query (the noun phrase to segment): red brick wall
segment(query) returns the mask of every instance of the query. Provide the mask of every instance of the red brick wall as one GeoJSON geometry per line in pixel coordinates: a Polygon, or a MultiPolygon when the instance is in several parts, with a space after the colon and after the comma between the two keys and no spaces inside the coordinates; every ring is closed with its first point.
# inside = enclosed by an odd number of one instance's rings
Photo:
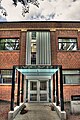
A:
{"type": "Polygon", "coordinates": [[[57,53],[56,40],[56,32],[55,31],[51,31],[50,33],[51,45],[51,63],[56,65],[57,63],[57,53]]]}
{"type": "Polygon", "coordinates": [[[16,30],[15,31],[13,30],[1,30],[0,33],[0,38],[17,38],[18,37],[19,39],[20,35],[20,31],[16,30]]]}
{"type": "Polygon", "coordinates": [[[21,35],[20,39],[21,37],[20,48],[20,65],[25,65],[26,61],[26,33],[28,32],[24,31],[21,31],[21,35]]]}
{"type": "Polygon", "coordinates": [[[64,85],[64,90],[63,88],[64,92],[64,101],[70,101],[71,99],[71,95],[80,95],[80,85],[64,85]]]}
{"type": "Polygon", "coordinates": [[[0,51],[0,68],[3,69],[12,69],[13,65],[18,65],[19,63],[19,51],[0,51]]]}
{"type": "Polygon", "coordinates": [[[11,100],[11,85],[0,85],[0,100],[4,100],[9,101],[11,100]]]}
{"type": "MultiPolygon", "coordinates": [[[[10,85],[4,84],[0,84],[0,100],[11,101],[11,85],[9,84],[10,85]]],[[[17,93],[17,83],[15,86],[15,93],[14,91],[15,99],[14,97],[15,103],[16,101],[17,95],[16,97],[17,93]]]]}
{"type": "MultiPolygon", "coordinates": [[[[75,85],[66,84],[68,85],[63,85],[63,92],[64,102],[69,101],[71,100],[71,96],[74,95],[80,95],[80,85],[76,84],[78,85],[73,84],[75,85]]],[[[58,85],[59,95],[59,99],[60,97],[60,85],[58,85]]]]}
{"type": "Polygon", "coordinates": [[[57,63],[62,65],[62,68],[65,69],[79,69],[80,67],[80,51],[72,52],[67,51],[69,52],[62,51],[64,52],[58,52],[57,55],[57,63]]]}

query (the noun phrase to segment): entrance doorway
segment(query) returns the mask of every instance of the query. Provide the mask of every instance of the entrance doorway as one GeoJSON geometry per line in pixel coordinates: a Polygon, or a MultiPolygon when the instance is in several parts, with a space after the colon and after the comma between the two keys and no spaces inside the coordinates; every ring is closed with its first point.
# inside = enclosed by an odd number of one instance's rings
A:
{"type": "Polygon", "coordinates": [[[49,87],[48,83],[49,85],[48,80],[29,80],[28,83],[28,102],[49,102],[49,90],[48,85],[49,87]]]}

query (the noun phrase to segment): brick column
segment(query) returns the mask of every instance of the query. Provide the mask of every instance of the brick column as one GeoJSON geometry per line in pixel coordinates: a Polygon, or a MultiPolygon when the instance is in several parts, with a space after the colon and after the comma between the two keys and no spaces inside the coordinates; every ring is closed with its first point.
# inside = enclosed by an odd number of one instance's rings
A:
{"type": "Polygon", "coordinates": [[[80,51],[80,31],[78,31],[78,48],[80,51]]]}
{"type": "Polygon", "coordinates": [[[57,48],[56,45],[57,47],[56,42],[56,31],[52,30],[50,30],[50,34],[51,44],[51,64],[57,64],[57,48]]]}
{"type": "Polygon", "coordinates": [[[23,30],[25,29],[21,30],[21,35],[20,39],[21,37],[20,42],[20,65],[25,65],[26,61],[26,38],[27,30],[23,30]]]}

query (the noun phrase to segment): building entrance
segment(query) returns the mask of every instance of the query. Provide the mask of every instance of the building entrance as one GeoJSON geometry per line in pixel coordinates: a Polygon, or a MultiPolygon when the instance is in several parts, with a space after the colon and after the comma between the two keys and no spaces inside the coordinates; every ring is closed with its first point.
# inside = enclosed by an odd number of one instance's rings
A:
{"type": "Polygon", "coordinates": [[[28,83],[28,102],[49,102],[49,90],[48,85],[49,87],[48,83],[49,85],[48,80],[29,80],[28,83]]]}

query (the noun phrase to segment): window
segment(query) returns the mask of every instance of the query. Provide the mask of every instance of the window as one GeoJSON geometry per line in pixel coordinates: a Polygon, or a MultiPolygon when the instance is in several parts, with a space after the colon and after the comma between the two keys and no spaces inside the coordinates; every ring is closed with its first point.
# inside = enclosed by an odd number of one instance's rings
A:
{"type": "Polygon", "coordinates": [[[11,83],[12,81],[12,70],[0,70],[0,84],[11,83]]]}
{"type": "Polygon", "coordinates": [[[63,83],[66,84],[80,84],[80,71],[78,70],[63,70],[63,83]]]}
{"type": "Polygon", "coordinates": [[[34,30],[32,33],[32,39],[36,39],[36,32],[34,30]]]}
{"type": "Polygon", "coordinates": [[[59,50],[63,50],[70,51],[68,50],[74,51],[72,50],[77,50],[77,39],[75,38],[59,38],[58,41],[58,48],[59,50]]]}
{"type": "Polygon", "coordinates": [[[51,64],[51,52],[50,37],[50,31],[28,31],[26,35],[27,39],[26,44],[26,64],[51,64]]]}
{"type": "Polygon", "coordinates": [[[19,50],[19,39],[17,38],[13,39],[15,38],[11,39],[13,38],[9,39],[10,38],[7,39],[3,38],[5,39],[1,38],[0,39],[0,50],[19,50]]]}
{"type": "Polygon", "coordinates": [[[32,32],[31,35],[31,64],[36,64],[36,32],[32,32]]]}

